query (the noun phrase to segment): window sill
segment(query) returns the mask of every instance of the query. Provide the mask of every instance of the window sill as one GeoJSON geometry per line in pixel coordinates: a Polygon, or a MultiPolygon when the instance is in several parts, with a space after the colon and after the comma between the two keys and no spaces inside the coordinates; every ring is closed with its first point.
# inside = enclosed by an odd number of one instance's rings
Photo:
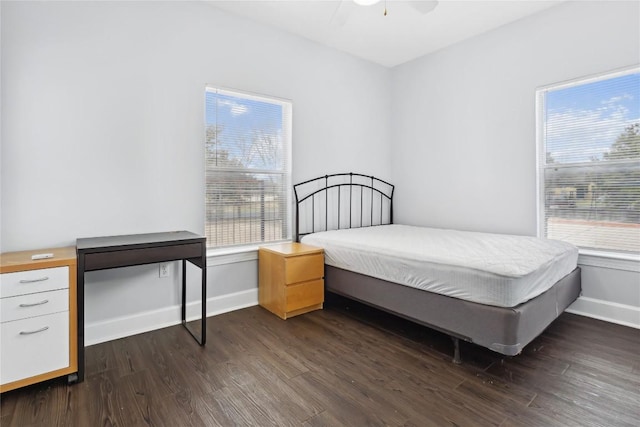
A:
{"type": "Polygon", "coordinates": [[[207,249],[207,267],[258,260],[258,248],[265,245],[280,243],[278,242],[267,242],[269,243],[230,247],[217,249],[207,249]]]}
{"type": "Polygon", "coordinates": [[[599,267],[625,271],[640,272],[640,256],[631,254],[627,255],[602,252],[590,250],[580,250],[578,260],[579,265],[595,267],[599,267]]]}
{"type": "Polygon", "coordinates": [[[219,249],[211,249],[207,250],[207,267],[257,260],[258,258],[257,246],[247,246],[219,249]]]}

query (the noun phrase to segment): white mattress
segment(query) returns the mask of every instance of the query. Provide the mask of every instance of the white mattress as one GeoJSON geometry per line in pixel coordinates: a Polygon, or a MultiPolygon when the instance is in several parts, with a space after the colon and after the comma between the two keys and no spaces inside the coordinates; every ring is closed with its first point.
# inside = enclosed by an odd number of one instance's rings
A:
{"type": "Polygon", "coordinates": [[[532,237],[493,234],[397,225],[384,225],[371,227],[337,230],[315,233],[303,237],[301,242],[325,248],[325,264],[392,282],[478,303],[502,307],[514,307],[546,291],[555,283],[577,267],[578,250],[574,245],[559,241],[532,237]]]}

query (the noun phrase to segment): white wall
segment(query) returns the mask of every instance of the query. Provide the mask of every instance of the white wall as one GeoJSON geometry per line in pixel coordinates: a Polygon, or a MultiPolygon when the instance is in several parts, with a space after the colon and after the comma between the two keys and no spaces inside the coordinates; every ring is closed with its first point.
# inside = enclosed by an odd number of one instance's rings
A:
{"type": "MultiPolygon", "coordinates": [[[[534,95],[536,87],[639,62],[638,3],[568,3],[391,70],[386,69],[220,11],[203,2],[69,2],[0,2],[2,94],[0,232],[2,252],[74,244],[77,237],[184,229],[203,233],[203,91],[205,83],[292,99],[294,107],[294,182],[339,170],[371,173],[396,183],[396,222],[535,235],[535,139],[534,95]]],[[[179,317],[176,264],[170,279],[159,279],[156,265],[89,273],[86,286],[86,342],[91,343],[176,322],[179,317]]],[[[639,273],[604,267],[597,261],[584,267],[582,311],[594,316],[613,310],[635,321],[640,304],[639,273]]],[[[237,255],[229,265],[212,258],[208,269],[210,314],[257,302],[257,262],[237,255]]],[[[196,274],[191,279],[190,300],[196,299],[196,274]]]]}
{"type": "MultiPolygon", "coordinates": [[[[329,172],[346,171],[370,173],[389,179],[389,125],[386,120],[370,119],[388,117],[390,70],[223,12],[203,2],[1,2],[2,59],[1,250],[9,251],[75,244],[75,238],[184,229],[200,233],[204,231],[204,169],[203,158],[204,86],[210,84],[293,100],[293,181],[299,181],[329,172]]],[[[118,334],[121,325],[146,325],[171,323],[178,319],[176,275],[171,279],[159,279],[156,265],[87,274],[86,291],[87,344],[118,334]]],[[[219,297],[232,308],[235,294],[240,293],[245,304],[257,301],[257,268],[255,260],[208,268],[211,308],[219,297]]]]}
{"type": "MultiPolygon", "coordinates": [[[[392,178],[397,187],[395,211],[397,222],[440,227],[532,235],[536,235],[536,178],[535,89],[542,86],[640,63],[639,2],[568,2],[517,22],[395,68],[392,75],[392,106],[392,178]]],[[[591,315],[640,325],[640,276],[637,264],[611,268],[589,265],[583,269],[584,298],[572,309],[591,315]]]]}

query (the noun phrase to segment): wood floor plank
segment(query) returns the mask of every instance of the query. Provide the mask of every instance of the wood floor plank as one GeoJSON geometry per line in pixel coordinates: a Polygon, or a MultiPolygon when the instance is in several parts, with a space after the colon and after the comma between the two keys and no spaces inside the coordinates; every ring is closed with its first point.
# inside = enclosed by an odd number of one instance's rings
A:
{"type": "Polygon", "coordinates": [[[474,395],[464,394],[457,391],[434,387],[428,383],[416,380],[410,381],[396,382],[391,389],[396,393],[400,392],[404,396],[404,400],[412,406],[421,408],[420,419],[411,419],[416,422],[423,418],[428,419],[441,419],[445,422],[439,425],[474,425],[498,426],[506,419],[506,414],[500,412],[499,408],[495,408],[483,401],[481,397],[474,395]]]}
{"type": "Polygon", "coordinates": [[[298,345],[299,341],[289,333],[287,333],[288,337],[285,338],[282,333],[278,334],[273,332],[282,329],[283,320],[277,318],[278,322],[271,324],[259,330],[250,326],[238,324],[233,325],[229,328],[236,336],[253,344],[244,352],[268,359],[269,362],[282,378],[290,378],[307,371],[307,368],[292,355],[290,349],[298,345]],[[283,345],[283,338],[288,340],[293,345],[288,347],[283,345]]]}
{"type": "Polygon", "coordinates": [[[598,368],[583,365],[579,362],[574,362],[565,373],[566,377],[578,383],[584,384],[600,396],[615,397],[617,403],[627,404],[633,407],[640,407],[640,378],[632,373],[625,376],[620,376],[613,372],[608,372],[602,366],[598,368]]]}
{"type": "MultiPolygon", "coordinates": [[[[330,348],[341,353],[334,358],[338,361],[343,361],[344,357],[340,355],[345,354],[351,355],[352,363],[359,366],[361,372],[365,372],[368,377],[375,378],[383,374],[392,378],[406,378],[419,375],[426,381],[447,388],[453,388],[464,380],[463,374],[459,372],[459,367],[448,363],[444,364],[414,349],[408,350],[403,339],[396,336],[389,337],[386,333],[380,330],[372,329],[353,331],[353,336],[358,337],[354,342],[341,342],[339,336],[349,330],[341,324],[332,324],[319,317],[308,316],[307,321],[316,324],[307,326],[306,330],[317,330],[321,337],[332,333],[338,338],[331,341],[330,348]],[[420,366],[419,370],[411,369],[406,371],[405,366],[415,367],[420,366]]],[[[322,345],[326,342],[319,338],[318,342],[322,345]]],[[[322,347],[314,350],[321,351],[322,347]]],[[[378,380],[383,381],[383,377],[378,380]]]]}
{"type": "Polygon", "coordinates": [[[565,425],[570,425],[590,427],[591,426],[595,427],[612,426],[621,427],[629,424],[621,424],[613,422],[616,417],[611,417],[610,411],[602,412],[596,407],[591,406],[590,401],[577,402],[564,396],[546,392],[540,392],[531,404],[530,407],[549,415],[553,419],[559,421],[565,425]],[[586,407],[583,403],[587,403],[586,407]]]}
{"type": "MultiPolygon", "coordinates": [[[[79,400],[76,410],[69,419],[74,425],[82,419],[87,418],[91,420],[100,420],[101,425],[110,425],[114,426],[125,425],[133,425],[137,424],[135,415],[131,405],[134,399],[132,394],[126,383],[122,381],[122,377],[118,369],[105,371],[94,375],[90,379],[86,379],[84,390],[86,394],[84,398],[78,396],[79,400]]],[[[74,392],[75,395],[79,394],[74,392]]]]}
{"type": "Polygon", "coordinates": [[[456,391],[465,395],[472,395],[481,399],[489,405],[501,407],[502,410],[508,413],[513,408],[528,406],[537,395],[537,393],[524,387],[512,386],[498,379],[486,378],[482,380],[475,378],[469,378],[455,388],[456,391]]]}
{"type": "Polygon", "coordinates": [[[159,414],[160,409],[157,403],[165,400],[169,395],[165,393],[156,393],[158,385],[155,374],[151,374],[149,370],[145,370],[123,378],[132,395],[134,400],[132,405],[130,405],[130,410],[135,414],[131,417],[137,419],[139,424],[148,425],[161,426],[166,425],[167,420],[159,414]]]}
{"type": "Polygon", "coordinates": [[[48,409],[50,397],[52,389],[48,382],[37,385],[26,387],[20,391],[24,398],[18,398],[15,391],[3,394],[0,400],[2,411],[2,426],[38,425],[51,416],[48,409]]]}
{"type": "Polygon", "coordinates": [[[283,413],[286,419],[293,419],[301,422],[323,411],[323,407],[312,400],[306,399],[305,392],[292,387],[288,379],[281,378],[273,365],[268,360],[256,355],[248,355],[244,360],[244,366],[253,376],[257,380],[250,387],[244,386],[243,389],[257,396],[261,396],[264,407],[272,407],[275,412],[283,413]]]}
{"type": "Polygon", "coordinates": [[[345,425],[342,421],[336,418],[330,413],[328,411],[324,411],[319,414],[317,414],[302,423],[302,427],[328,427],[332,426],[345,425]]]}
{"type": "Polygon", "coordinates": [[[563,377],[564,382],[548,383],[545,393],[539,393],[531,404],[541,408],[548,408],[562,404],[568,407],[575,408],[575,413],[582,414],[579,418],[610,420],[618,420],[613,425],[638,425],[638,404],[640,400],[640,395],[636,393],[630,396],[625,394],[610,394],[606,391],[593,386],[592,382],[563,377]]]}
{"type": "Polygon", "coordinates": [[[519,411],[517,417],[507,417],[500,427],[584,427],[587,425],[578,419],[572,419],[565,414],[551,413],[539,408],[524,408],[519,411]]]}
{"type": "MultiPolygon", "coordinates": [[[[588,352],[580,345],[563,340],[558,340],[550,339],[544,334],[525,348],[522,354],[533,357],[535,353],[545,354],[549,357],[564,361],[572,365],[579,363],[587,367],[598,369],[602,368],[609,373],[614,373],[618,376],[623,377],[633,375],[633,359],[632,355],[628,353],[619,358],[614,358],[611,354],[604,352],[588,352]]],[[[640,345],[634,353],[640,352],[640,345]]],[[[633,377],[639,377],[636,373],[633,377]]]]}
{"type": "Polygon", "coordinates": [[[378,402],[371,399],[355,384],[335,376],[318,374],[310,372],[299,375],[290,381],[299,389],[304,389],[311,398],[327,409],[331,413],[323,415],[320,419],[333,418],[339,420],[342,425],[365,426],[388,425],[399,425],[405,421],[406,417],[384,406],[378,406],[378,402]]]}
{"type": "Polygon", "coordinates": [[[210,425],[230,426],[235,425],[241,426],[260,425],[266,424],[265,422],[267,415],[257,406],[252,402],[248,401],[240,390],[235,385],[217,390],[209,395],[204,395],[201,404],[198,408],[199,413],[203,419],[208,421],[210,425]]]}

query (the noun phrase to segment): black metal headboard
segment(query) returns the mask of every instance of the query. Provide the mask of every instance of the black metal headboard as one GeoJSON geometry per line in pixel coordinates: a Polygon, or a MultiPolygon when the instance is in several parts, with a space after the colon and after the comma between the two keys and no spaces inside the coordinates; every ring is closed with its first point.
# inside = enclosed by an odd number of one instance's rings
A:
{"type": "Polygon", "coordinates": [[[300,241],[302,236],[316,232],[348,228],[356,228],[393,223],[393,199],[394,185],[375,177],[356,173],[342,173],[322,176],[293,185],[296,201],[296,241],[300,241]]]}

